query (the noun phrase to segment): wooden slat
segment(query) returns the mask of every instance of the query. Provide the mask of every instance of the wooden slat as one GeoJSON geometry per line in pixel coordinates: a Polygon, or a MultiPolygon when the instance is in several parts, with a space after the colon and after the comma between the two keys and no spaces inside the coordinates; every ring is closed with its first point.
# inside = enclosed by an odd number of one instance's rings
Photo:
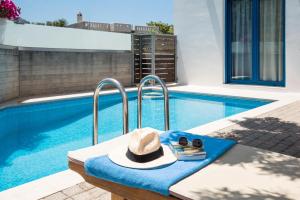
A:
{"type": "Polygon", "coordinates": [[[175,46],[175,42],[171,43],[172,42],[159,42],[161,43],[156,43],[156,48],[163,48],[167,47],[168,48],[174,48],[175,46]]]}
{"type": "Polygon", "coordinates": [[[174,77],[175,74],[171,72],[157,72],[156,75],[166,77],[170,77],[168,78],[173,77],[174,77]]]}
{"type": "Polygon", "coordinates": [[[150,54],[142,54],[141,57],[144,58],[151,58],[152,60],[152,55],[150,54]]]}
{"type": "Polygon", "coordinates": [[[174,61],[175,60],[174,56],[170,57],[158,58],[155,58],[156,61],[174,61]]]}
{"type": "Polygon", "coordinates": [[[156,59],[171,58],[175,59],[175,53],[167,54],[160,54],[156,53],[155,56],[156,59]]]}
{"type": "Polygon", "coordinates": [[[122,197],[118,195],[112,193],[111,196],[111,200],[127,200],[122,197]]]}
{"type": "MultiPolygon", "coordinates": [[[[161,76],[166,81],[171,82],[175,82],[175,67],[176,63],[175,56],[176,51],[175,49],[176,41],[176,37],[171,35],[155,35],[154,39],[155,41],[155,74],[161,76]]],[[[153,35],[134,35],[133,38],[134,43],[133,47],[134,51],[134,62],[135,72],[134,76],[135,84],[139,82],[141,78],[152,73],[152,49],[153,35]]]]}
{"type": "Polygon", "coordinates": [[[156,65],[161,64],[171,64],[175,65],[175,60],[155,60],[156,65]]]}
{"type": "Polygon", "coordinates": [[[156,50],[156,53],[171,53],[169,54],[173,53],[174,55],[174,50],[170,49],[165,49],[163,50],[156,50]]]}
{"type": "Polygon", "coordinates": [[[175,74],[174,69],[170,68],[172,69],[155,69],[155,72],[156,74],[161,73],[175,74]]]}

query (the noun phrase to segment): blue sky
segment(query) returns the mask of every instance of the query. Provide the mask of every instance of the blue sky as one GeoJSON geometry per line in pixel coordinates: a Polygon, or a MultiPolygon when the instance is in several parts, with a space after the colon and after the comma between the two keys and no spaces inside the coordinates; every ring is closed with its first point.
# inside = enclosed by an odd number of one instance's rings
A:
{"type": "Polygon", "coordinates": [[[21,7],[21,17],[29,21],[36,22],[42,22],[54,20],[61,18],[65,18],[69,23],[74,23],[76,20],[76,15],[80,10],[83,14],[85,21],[92,21],[112,23],[113,22],[128,23],[136,25],[143,25],[149,21],[161,21],[169,23],[173,23],[173,0],[13,0],[17,6],[21,7]]]}

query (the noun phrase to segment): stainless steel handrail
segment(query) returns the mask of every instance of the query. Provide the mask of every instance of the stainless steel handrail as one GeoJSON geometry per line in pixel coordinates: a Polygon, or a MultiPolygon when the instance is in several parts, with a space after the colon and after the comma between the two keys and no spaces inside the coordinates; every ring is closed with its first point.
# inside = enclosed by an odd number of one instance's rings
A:
{"type": "Polygon", "coordinates": [[[124,88],[120,82],[114,79],[110,78],[107,78],[100,81],[95,90],[93,100],[94,98],[93,109],[93,145],[98,144],[98,107],[99,93],[101,89],[105,86],[110,85],[112,85],[118,89],[122,96],[123,106],[123,134],[129,133],[128,132],[128,100],[127,95],[124,88]]]}
{"type": "Polygon", "coordinates": [[[164,115],[165,129],[166,131],[169,130],[169,101],[168,90],[166,85],[158,76],[152,75],[148,75],[141,80],[138,90],[138,120],[137,118],[138,123],[137,125],[140,129],[142,125],[142,89],[146,82],[151,81],[149,80],[154,80],[160,84],[163,90],[164,96],[164,115]]]}

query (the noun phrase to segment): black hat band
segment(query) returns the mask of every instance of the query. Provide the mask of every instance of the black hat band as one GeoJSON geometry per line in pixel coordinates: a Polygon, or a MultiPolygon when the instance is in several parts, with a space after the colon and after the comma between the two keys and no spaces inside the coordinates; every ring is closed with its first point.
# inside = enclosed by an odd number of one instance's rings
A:
{"type": "Polygon", "coordinates": [[[158,150],[148,154],[143,155],[139,155],[132,153],[129,149],[129,147],[126,153],[127,158],[131,160],[132,161],[140,163],[144,163],[152,161],[164,155],[163,149],[161,145],[160,148],[158,150]]]}

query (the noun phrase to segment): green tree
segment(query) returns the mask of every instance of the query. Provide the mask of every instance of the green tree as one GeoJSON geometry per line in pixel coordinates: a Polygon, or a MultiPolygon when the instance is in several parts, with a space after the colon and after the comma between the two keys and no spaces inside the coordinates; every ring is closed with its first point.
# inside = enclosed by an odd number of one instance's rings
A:
{"type": "Polygon", "coordinates": [[[164,23],[160,21],[158,22],[151,21],[147,23],[147,26],[155,26],[159,28],[160,33],[165,34],[172,34],[172,35],[174,34],[174,30],[173,25],[166,23],[164,23]]]}
{"type": "Polygon", "coordinates": [[[45,23],[41,22],[31,22],[31,24],[38,25],[47,25],[45,23]]]}
{"type": "Polygon", "coordinates": [[[59,20],[51,21],[47,21],[46,24],[48,26],[52,26],[63,27],[67,26],[68,22],[64,19],[57,19],[59,20]]]}

